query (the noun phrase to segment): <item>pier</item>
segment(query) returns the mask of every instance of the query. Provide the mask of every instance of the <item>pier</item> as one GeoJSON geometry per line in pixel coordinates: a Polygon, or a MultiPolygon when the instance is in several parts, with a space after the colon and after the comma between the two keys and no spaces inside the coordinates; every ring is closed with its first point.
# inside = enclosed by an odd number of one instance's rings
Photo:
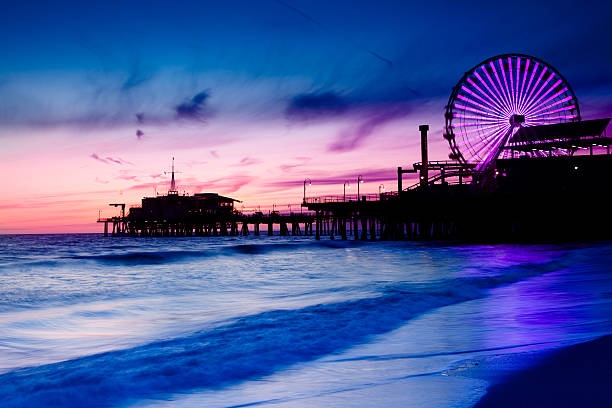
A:
{"type": "Polygon", "coordinates": [[[582,240],[612,238],[612,218],[608,212],[608,191],[612,185],[612,138],[605,134],[611,119],[582,120],[577,99],[565,78],[552,67],[537,58],[520,54],[504,54],[487,59],[466,72],[453,89],[446,107],[444,137],[450,148],[449,160],[429,160],[428,143],[429,124],[419,125],[421,161],[409,167],[397,166],[397,191],[359,194],[359,183],[363,177],[358,177],[358,195],[346,195],[346,182],[343,195],[306,197],[306,178],[300,213],[271,211],[266,214],[260,211],[245,213],[234,208],[235,199],[212,193],[181,195],[176,190],[173,161],[171,187],[167,195],[143,198],[141,206],[131,207],[126,216],[124,203],[109,204],[121,208],[121,215],[98,220],[104,227],[104,235],[149,237],[168,236],[229,236],[264,235],[274,235],[277,225],[280,236],[313,236],[317,239],[392,240],[466,240],[471,241],[582,240]],[[477,71],[485,72],[497,65],[504,76],[517,77],[510,85],[485,81],[477,71]],[[547,72],[560,78],[546,89],[548,82],[526,83],[526,77],[542,76],[547,72]],[[417,181],[404,188],[404,174],[416,174],[417,181]]]}

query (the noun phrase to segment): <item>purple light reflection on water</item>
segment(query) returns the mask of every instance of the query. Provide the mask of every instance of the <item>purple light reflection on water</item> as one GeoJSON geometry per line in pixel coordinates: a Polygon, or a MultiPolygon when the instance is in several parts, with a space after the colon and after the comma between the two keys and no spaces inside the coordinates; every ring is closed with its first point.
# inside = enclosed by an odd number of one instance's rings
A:
{"type": "Polygon", "coordinates": [[[600,314],[595,306],[603,300],[597,293],[596,283],[583,282],[583,287],[576,288],[570,280],[571,273],[566,270],[540,276],[508,286],[494,289],[489,297],[483,301],[483,325],[490,330],[482,330],[486,335],[483,347],[491,347],[499,345],[500,337],[510,344],[526,344],[563,341],[568,341],[586,336],[596,336],[600,330],[599,326],[603,320],[610,320],[611,305],[606,303],[600,314]]]}

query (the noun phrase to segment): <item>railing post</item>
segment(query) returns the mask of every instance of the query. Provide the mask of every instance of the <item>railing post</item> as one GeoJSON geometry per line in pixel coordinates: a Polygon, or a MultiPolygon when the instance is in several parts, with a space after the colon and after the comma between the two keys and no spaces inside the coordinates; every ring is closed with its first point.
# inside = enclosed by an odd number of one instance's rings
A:
{"type": "Polygon", "coordinates": [[[402,189],[402,173],[403,175],[402,167],[398,167],[397,172],[398,182],[397,180],[398,188],[398,194],[401,193],[402,189]]]}
{"type": "Polygon", "coordinates": [[[422,159],[420,175],[420,184],[421,188],[426,188],[428,184],[428,156],[427,137],[427,133],[429,129],[429,125],[420,125],[419,130],[421,133],[421,157],[422,159]]]}

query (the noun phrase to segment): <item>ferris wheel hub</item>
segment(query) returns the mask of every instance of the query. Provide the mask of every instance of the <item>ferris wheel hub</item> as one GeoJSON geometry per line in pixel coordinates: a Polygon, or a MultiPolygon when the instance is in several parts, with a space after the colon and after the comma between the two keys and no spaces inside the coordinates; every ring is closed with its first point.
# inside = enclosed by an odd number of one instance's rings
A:
{"type": "Polygon", "coordinates": [[[518,127],[521,126],[522,123],[525,123],[525,116],[523,115],[515,114],[511,116],[509,120],[511,125],[514,127],[518,127]]]}

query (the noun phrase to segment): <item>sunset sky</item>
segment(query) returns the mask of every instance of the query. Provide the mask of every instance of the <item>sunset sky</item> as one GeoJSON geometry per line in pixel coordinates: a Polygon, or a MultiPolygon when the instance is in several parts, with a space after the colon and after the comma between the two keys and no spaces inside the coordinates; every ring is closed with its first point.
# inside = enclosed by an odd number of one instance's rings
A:
{"type": "Polygon", "coordinates": [[[493,55],[516,52],[533,55],[551,64],[568,79],[578,98],[584,120],[612,116],[612,48],[609,43],[612,8],[604,2],[572,1],[456,2],[259,0],[255,1],[14,2],[3,5],[0,15],[0,167],[2,174],[0,205],[0,233],[93,232],[102,230],[96,220],[100,209],[103,217],[118,213],[108,202],[140,203],[140,198],[168,191],[171,160],[175,156],[178,188],[182,192],[216,192],[242,200],[245,208],[275,204],[282,208],[301,202],[304,178],[313,180],[307,195],[342,194],[343,183],[364,176],[361,192],[376,193],[381,183],[388,190],[396,189],[396,168],[419,161],[418,124],[430,124],[430,160],[447,159],[448,147],[442,136],[444,108],[452,88],[466,70],[493,55]]]}

